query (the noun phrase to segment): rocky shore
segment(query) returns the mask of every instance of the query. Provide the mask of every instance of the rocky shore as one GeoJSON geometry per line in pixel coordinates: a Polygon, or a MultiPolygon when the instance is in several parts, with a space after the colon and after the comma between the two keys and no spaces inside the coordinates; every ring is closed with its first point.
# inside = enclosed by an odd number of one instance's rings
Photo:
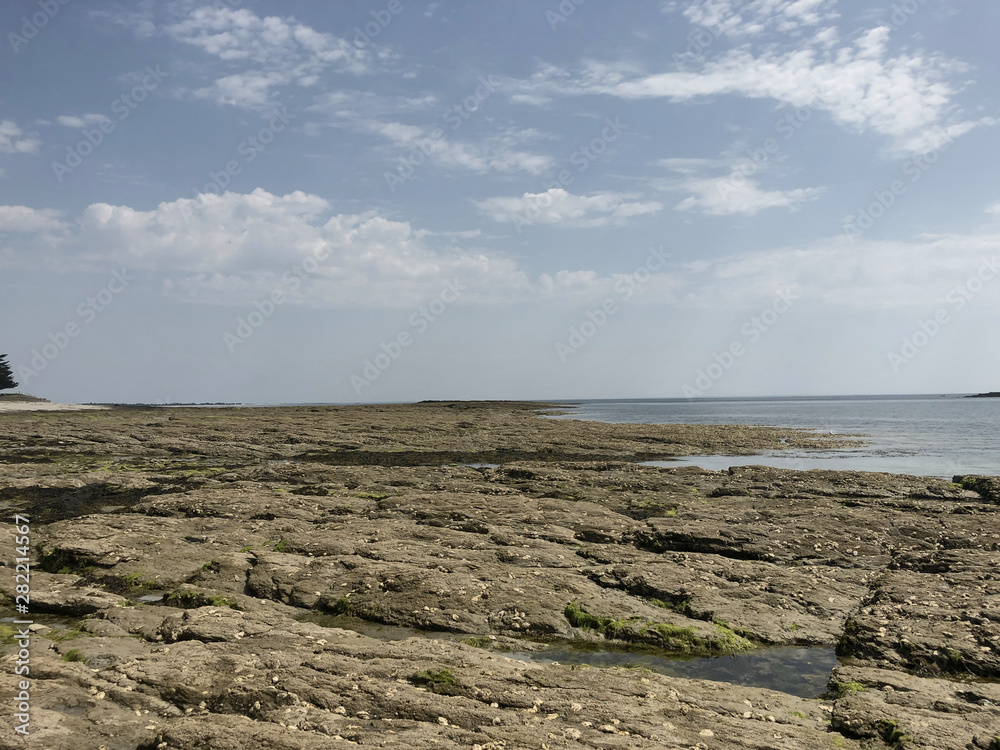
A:
{"type": "MultiPolygon", "coordinates": [[[[939,479],[857,472],[793,471],[746,465],[724,472],[639,465],[675,456],[849,447],[852,438],[764,427],[606,424],[540,418],[538,403],[430,403],[386,406],[201,409],[148,408],[0,414],[0,504],[30,517],[32,554],[31,737],[14,733],[17,647],[9,620],[0,633],[0,747],[129,750],[311,749],[356,745],[398,748],[672,748],[1000,750],[1000,479],[979,477],[939,479]],[[840,660],[822,696],[802,697],[778,690],[667,676],[642,669],[602,668],[511,659],[511,652],[537,652],[554,643],[590,644],[706,658],[791,646],[835,649],[840,660]],[[381,639],[359,622],[420,630],[381,639]]],[[[13,618],[15,530],[9,522],[0,550],[3,615],[13,618]]]]}

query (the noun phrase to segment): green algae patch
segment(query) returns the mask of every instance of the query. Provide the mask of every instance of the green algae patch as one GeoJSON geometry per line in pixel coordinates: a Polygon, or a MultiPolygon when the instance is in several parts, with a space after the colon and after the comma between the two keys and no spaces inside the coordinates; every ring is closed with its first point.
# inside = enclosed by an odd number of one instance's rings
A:
{"type": "Polygon", "coordinates": [[[75,639],[84,636],[90,636],[90,634],[77,628],[65,628],[61,629],[53,629],[47,632],[39,634],[42,637],[55,642],[62,642],[75,639]]]}
{"type": "Polygon", "coordinates": [[[464,691],[462,687],[449,669],[423,670],[412,675],[409,680],[412,684],[423,687],[436,694],[445,695],[462,695],[464,691]]]}
{"type": "Polygon", "coordinates": [[[19,632],[18,629],[10,625],[0,623],[0,644],[7,645],[14,644],[19,632]]]}
{"type": "Polygon", "coordinates": [[[80,662],[86,664],[89,662],[81,651],[77,649],[71,649],[64,654],[61,658],[63,661],[72,662],[80,662]]]}
{"type": "Polygon", "coordinates": [[[570,602],[563,613],[572,626],[602,634],[605,638],[635,643],[642,643],[667,650],[699,655],[730,654],[752,650],[756,647],[753,642],[723,625],[713,624],[717,635],[708,635],[693,627],[682,627],[668,622],[655,622],[636,617],[617,619],[593,615],[576,602],[570,602]]]}
{"type": "Polygon", "coordinates": [[[461,643],[476,648],[487,649],[490,647],[492,640],[487,636],[469,636],[461,639],[461,643]]]}
{"type": "Polygon", "coordinates": [[[148,578],[146,571],[140,570],[117,578],[125,588],[126,590],[143,589],[152,589],[158,586],[158,582],[151,578],[148,578]]]}
{"type": "Polygon", "coordinates": [[[866,690],[866,686],[860,682],[854,681],[843,683],[835,683],[832,687],[835,694],[839,697],[843,697],[852,693],[863,692],[866,690]]]}

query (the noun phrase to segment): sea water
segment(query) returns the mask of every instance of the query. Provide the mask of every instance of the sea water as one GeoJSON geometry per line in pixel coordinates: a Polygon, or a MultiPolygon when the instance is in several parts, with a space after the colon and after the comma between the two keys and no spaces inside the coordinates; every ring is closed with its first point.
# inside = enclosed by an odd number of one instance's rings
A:
{"type": "Polygon", "coordinates": [[[666,423],[762,425],[805,429],[832,435],[865,434],[866,446],[828,451],[785,450],[749,456],[695,456],[667,462],[651,462],[663,466],[695,465],[714,471],[740,465],[759,464],[780,468],[850,470],[899,473],[947,478],[960,474],[1000,474],[1000,398],[966,398],[961,395],[923,396],[867,396],[619,400],[566,402],[566,414],[552,418],[625,423],[662,424],[666,423]]]}

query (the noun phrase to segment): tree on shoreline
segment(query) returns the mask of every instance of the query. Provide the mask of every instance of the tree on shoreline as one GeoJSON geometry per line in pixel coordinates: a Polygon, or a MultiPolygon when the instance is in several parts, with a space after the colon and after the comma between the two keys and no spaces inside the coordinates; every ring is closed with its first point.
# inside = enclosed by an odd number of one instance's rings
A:
{"type": "Polygon", "coordinates": [[[7,355],[0,355],[0,390],[15,388],[18,384],[13,378],[13,373],[7,361],[7,355]]]}

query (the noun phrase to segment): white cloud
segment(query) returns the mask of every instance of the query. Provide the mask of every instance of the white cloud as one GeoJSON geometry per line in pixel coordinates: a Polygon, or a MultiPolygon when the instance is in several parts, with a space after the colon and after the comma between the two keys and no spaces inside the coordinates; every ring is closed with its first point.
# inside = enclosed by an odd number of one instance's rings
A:
{"type": "Polygon", "coordinates": [[[1,120],[0,125],[0,153],[36,153],[41,143],[38,138],[25,135],[19,126],[11,120],[1,120]]]}
{"type": "Polygon", "coordinates": [[[95,20],[106,25],[112,24],[126,28],[141,38],[149,38],[155,35],[157,29],[154,19],[155,11],[154,0],[138,0],[138,2],[133,1],[127,8],[120,5],[112,10],[90,10],[89,15],[95,20]]]}
{"type": "Polygon", "coordinates": [[[68,127],[80,129],[97,125],[110,119],[103,114],[84,114],[79,116],[61,115],[56,118],[58,124],[68,127]]]}
{"type": "MultiPolygon", "coordinates": [[[[844,308],[865,310],[916,308],[921,315],[932,316],[936,308],[958,309],[957,299],[968,296],[956,291],[988,264],[1000,270],[1000,234],[971,233],[963,235],[922,235],[909,240],[891,241],[863,240],[852,242],[843,236],[822,239],[806,247],[786,247],[773,250],[735,254],[711,263],[703,272],[709,276],[688,289],[685,298],[692,306],[745,306],[779,289],[792,288],[804,303],[821,305],[833,311],[844,308]]],[[[992,279],[982,284],[982,291],[961,304],[995,305],[1000,298],[1000,272],[992,271],[992,279]]]]}
{"type": "Polygon", "coordinates": [[[437,104],[438,99],[432,95],[410,97],[402,96],[386,96],[370,91],[348,89],[325,93],[316,97],[313,105],[308,108],[310,112],[320,113],[332,119],[372,119],[392,114],[424,111],[437,104]]]}
{"type": "Polygon", "coordinates": [[[469,285],[468,300],[512,299],[534,287],[514,261],[480,249],[457,247],[456,241],[474,239],[476,232],[436,240],[433,234],[413,229],[409,223],[387,219],[374,212],[330,215],[330,205],[320,197],[297,191],[280,197],[259,189],[247,194],[202,195],[193,199],[178,199],[144,212],[128,206],[95,203],[85,209],[72,228],[57,221],[58,212],[14,206],[0,207],[0,231],[35,232],[37,237],[21,237],[16,247],[0,249],[0,263],[10,267],[100,271],[112,264],[165,275],[164,290],[186,301],[226,304],[247,304],[280,288],[295,302],[316,305],[406,306],[418,303],[438,294],[444,281],[458,278],[469,285]],[[288,283],[288,274],[309,258],[322,258],[313,271],[301,275],[299,283],[288,283]],[[41,233],[56,228],[66,229],[55,240],[41,233]]]}
{"type": "MultiPolygon", "coordinates": [[[[388,146],[385,150],[397,167],[401,156],[416,168],[429,160],[439,167],[461,169],[482,173],[492,172],[505,173],[521,172],[540,174],[553,167],[554,159],[550,156],[525,150],[524,145],[552,138],[538,129],[509,127],[495,131],[491,134],[478,136],[474,143],[456,139],[453,134],[454,127],[411,124],[388,118],[418,113],[426,124],[426,110],[440,106],[438,97],[432,95],[404,96],[383,96],[373,92],[343,90],[319,95],[308,111],[319,114],[325,121],[322,126],[343,128],[385,139],[388,146]]],[[[306,129],[317,133],[321,125],[314,123],[306,129]]]]}
{"type": "Polygon", "coordinates": [[[522,171],[531,174],[540,174],[552,167],[553,159],[549,156],[525,151],[518,148],[522,143],[537,140],[538,134],[534,131],[509,130],[499,134],[482,138],[474,144],[449,139],[445,136],[433,138],[433,130],[396,122],[362,121],[354,124],[358,128],[381,136],[389,141],[397,148],[413,154],[418,163],[427,158],[433,159],[438,166],[466,169],[480,173],[491,172],[505,173],[522,171]]]}
{"type": "Polygon", "coordinates": [[[440,236],[458,239],[470,239],[485,236],[481,229],[476,229],[472,230],[446,231],[417,230],[414,235],[419,238],[440,236]]]}
{"type": "Polygon", "coordinates": [[[683,11],[683,15],[692,23],[708,29],[717,36],[752,36],[771,30],[786,33],[795,32],[835,18],[839,15],[832,9],[836,0],[734,0],[696,0],[683,11]]]}
{"type": "Polygon", "coordinates": [[[787,53],[770,46],[756,56],[748,46],[732,49],[704,64],[698,72],[639,73],[625,66],[591,62],[575,72],[548,65],[516,86],[515,101],[538,104],[556,96],[600,94],[627,99],[664,98],[677,103],[722,94],[758,99],[771,99],[782,104],[825,111],[840,125],[858,132],[873,132],[888,138],[899,153],[921,153],[950,136],[959,135],[980,124],[996,124],[991,118],[963,122],[953,100],[961,84],[950,82],[967,67],[938,55],[915,52],[891,56],[887,50],[889,28],[881,25],[860,35],[853,44],[832,48],[823,32],[787,53]]]}
{"type": "Polygon", "coordinates": [[[651,201],[643,202],[633,200],[636,196],[632,194],[612,193],[600,193],[588,196],[574,195],[560,188],[553,188],[543,193],[526,193],[520,197],[497,197],[475,202],[477,208],[497,222],[524,224],[557,224],[568,227],[581,228],[625,224],[630,217],[661,211],[661,203],[651,201]]]}
{"type": "Polygon", "coordinates": [[[793,211],[797,210],[801,203],[817,198],[823,191],[817,188],[802,188],[785,191],[775,190],[769,191],[761,190],[757,182],[735,172],[724,177],[693,179],[684,182],[682,188],[694,193],[676,206],[677,210],[685,211],[698,208],[705,214],[718,215],[741,214],[751,216],[763,209],[779,207],[789,208],[793,211]]]}
{"type": "Polygon", "coordinates": [[[194,91],[194,96],[213,100],[217,103],[227,105],[246,108],[267,108],[271,103],[272,89],[287,82],[286,77],[281,73],[246,72],[222,77],[215,80],[213,86],[200,88],[194,91]]]}
{"type": "Polygon", "coordinates": [[[35,209],[24,206],[0,206],[0,232],[21,233],[32,233],[56,231],[66,227],[59,218],[60,212],[53,209],[35,209]]]}
{"type": "MultiPolygon", "coordinates": [[[[74,223],[63,221],[56,210],[0,205],[0,231],[9,235],[0,246],[2,267],[102,271],[114,265],[161,275],[165,294],[189,302],[247,305],[280,288],[293,303],[317,306],[412,307],[438,295],[445,281],[455,279],[468,287],[462,303],[507,302],[542,298],[591,303],[611,294],[628,273],[604,274],[585,268],[553,270],[532,279],[511,258],[459,243],[475,240],[475,233],[430,233],[373,212],[331,215],[331,206],[319,197],[300,192],[278,196],[259,189],[249,194],[206,195],[161,204],[148,211],[107,204],[91,204],[74,223]],[[288,278],[310,257],[321,260],[294,285],[288,278]]],[[[850,240],[840,235],[805,246],[733,254],[720,259],[658,268],[643,289],[646,300],[682,306],[748,308],[772,297],[778,289],[792,288],[803,303],[821,305],[830,310],[912,308],[922,315],[938,306],[955,307],[949,296],[989,262],[994,275],[967,304],[994,306],[1000,301],[1000,235],[986,231],[961,235],[924,235],[905,241],[850,240]]],[[[612,200],[597,207],[584,196],[568,196],[548,219],[582,226],[620,216],[621,201],[612,200]]]]}
{"type": "Polygon", "coordinates": [[[681,174],[689,175],[702,174],[706,168],[725,167],[730,167],[732,163],[730,159],[713,159],[678,157],[658,159],[655,164],[681,174]]]}
{"type": "Polygon", "coordinates": [[[741,214],[751,216],[763,209],[781,207],[796,211],[802,203],[817,198],[823,192],[821,188],[798,188],[790,190],[762,190],[753,175],[768,167],[749,160],[680,158],[661,159],[656,163],[682,176],[680,180],[659,185],[663,190],[692,193],[674,208],[681,211],[697,210],[710,215],[722,215],[741,214]],[[727,174],[711,175],[721,169],[727,174]]]}
{"type": "Polygon", "coordinates": [[[329,209],[329,204],[319,197],[296,191],[282,197],[258,189],[249,194],[202,195],[194,199],[181,199],[160,205],[149,211],[140,211],[130,207],[98,203],[87,206],[79,220],[81,245],[89,251],[98,248],[107,259],[139,269],[202,272],[252,271],[283,263],[311,251],[314,242],[322,241],[315,231],[314,222],[329,209]]]}
{"type": "MultiPolygon", "coordinates": [[[[55,210],[0,205],[0,231],[19,232],[15,242],[0,244],[0,268],[105,271],[111,265],[162,276],[162,292],[181,301],[242,306],[268,296],[275,288],[284,292],[291,302],[313,306],[412,307],[438,295],[446,281],[457,280],[466,287],[462,303],[489,303],[536,299],[593,300],[610,293],[622,274],[603,276],[592,270],[558,270],[531,279],[512,259],[470,244],[482,236],[481,230],[433,232],[412,227],[408,222],[388,219],[373,211],[360,214],[331,214],[330,203],[317,196],[297,191],[280,197],[259,189],[248,194],[226,193],[162,203],[148,211],[103,203],[90,204],[73,223],[61,221],[55,210]],[[312,269],[307,269],[307,259],[319,259],[312,269]]],[[[644,210],[640,205],[611,200],[601,209],[608,215],[596,218],[599,224],[644,210]]],[[[666,289],[668,285],[661,273],[650,288],[666,289]]],[[[590,204],[577,220],[594,211],[590,204]]]]}
{"type": "Polygon", "coordinates": [[[992,204],[985,209],[986,213],[996,215],[1000,215],[1000,201],[992,204]]]}
{"type": "Polygon", "coordinates": [[[318,83],[320,75],[330,68],[343,73],[360,74],[370,72],[379,57],[345,39],[318,31],[291,18],[261,17],[246,9],[234,9],[222,7],[204,7],[192,11],[185,20],[166,27],[167,33],[178,41],[198,47],[227,64],[239,66],[241,70],[215,80],[212,85],[195,90],[194,95],[224,104],[247,108],[258,108],[273,104],[272,95],[275,88],[289,85],[312,86],[318,83]]]}

